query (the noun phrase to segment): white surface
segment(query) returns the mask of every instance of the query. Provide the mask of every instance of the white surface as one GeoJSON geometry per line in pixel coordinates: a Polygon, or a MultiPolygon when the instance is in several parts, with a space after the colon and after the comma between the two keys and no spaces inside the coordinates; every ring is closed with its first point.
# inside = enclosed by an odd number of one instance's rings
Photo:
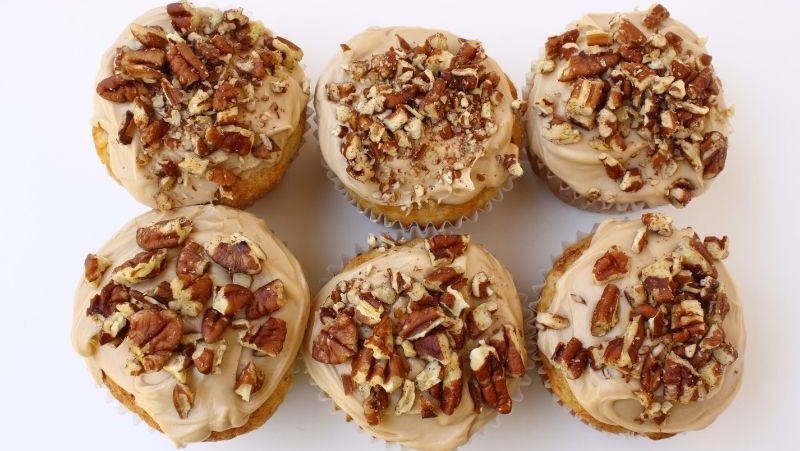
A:
{"type": "MultiPolygon", "coordinates": [[[[4,320],[0,323],[2,404],[0,410],[1,449],[172,449],[171,442],[121,410],[104,389],[97,389],[69,341],[73,290],[81,274],[84,255],[98,248],[125,222],[146,210],[110,179],[94,154],[90,133],[91,98],[99,56],[131,19],[158,2],[2,2],[5,20],[0,30],[2,171],[4,255],[2,270],[4,320]]],[[[579,422],[552,400],[537,379],[524,390],[524,398],[498,427],[489,426],[463,449],[552,449],[566,445],[571,449],[737,449],[761,445],[766,449],[798,449],[796,422],[800,393],[797,329],[800,316],[798,294],[798,161],[798,58],[793,54],[799,38],[791,31],[799,11],[793,3],[673,1],[666,5],[674,16],[710,38],[709,47],[729,101],[736,106],[727,166],[711,190],[682,211],[666,208],[679,225],[694,225],[700,234],[729,234],[733,249],[726,263],[738,280],[745,307],[748,336],[744,384],[737,399],[712,427],[659,442],[600,433],[579,422]]],[[[304,48],[307,73],[312,82],[342,41],[371,24],[439,26],[466,37],[478,38],[519,86],[545,39],[588,10],[626,10],[636,5],[633,1],[564,2],[524,6],[494,0],[465,7],[462,2],[367,2],[357,5],[328,1],[315,5],[294,1],[240,2],[246,12],[304,48]]],[[[318,288],[329,264],[337,264],[368,234],[385,230],[361,215],[334,190],[322,171],[315,142],[309,140],[279,187],[249,210],[264,218],[288,244],[304,266],[312,290],[318,288]]],[[[525,165],[526,172],[501,204],[462,230],[485,244],[512,270],[521,292],[529,296],[563,243],[573,241],[578,231],[589,231],[603,216],[575,210],[555,199],[525,165]]],[[[229,442],[192,445],[192,449],[329,449],[383,450],[383,442],[371,440],[324,404],[305,376],[299,376],[283,405],[263,428],[229,442]]]]}

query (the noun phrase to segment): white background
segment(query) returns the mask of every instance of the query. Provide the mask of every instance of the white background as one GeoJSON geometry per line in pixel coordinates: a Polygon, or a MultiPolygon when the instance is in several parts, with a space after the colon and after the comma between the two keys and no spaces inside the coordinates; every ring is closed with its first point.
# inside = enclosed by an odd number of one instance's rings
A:
{"type": "MultiPolygon", "coordinates": [[[[122,224],[146,210],[108,176],[94,153],[90,135],[91,100],[99,58],[129,21],[157,2],[2,2],[3,22],[0,28],[0,184],[5,201],[1,214],[3,242],[0,336],[0,449],[172,449],[171,442],[121,410],[104,389],[96,388],[82,361],[69,345],[73,291],[79,279],[85,254],[100,247],[122,224]]],[[[573,449],[742,449],[761,445],[766,449],[798,449],[800,299],[798,295],[798,205],[800,162],[797,134],[800,129],[800,66],[796,52],[800,39],[794,29],[799,8],[793,4],[675,0],[666,5],[673,15],[709,38],[708,48],[724,85],[727,102],[736,106],[727,166],[710,191],[681,211],[664,208],[681,225],[694,225],[700,234],[729,234],[733,247],[726,264],[737,278],[745,309],[748,337],[744,383],[738,397],[710,428],[658,442],[597,432],[577,420],[553,401],[537,379],[524,390],[524,398],[497,427],[489,426],[464,448],[472,450],[573,449]]],[[[592,2],[560,1],[528,6],[495,0],[476,3],[415,1],[359,3],[277,0],[240,2],[246,12],[304,48],[307,74],[313,83],[340,43],[369,25],[413,25],[443,27],[468,38],[478,38],[518,86],[548,35],[560,33],[566,24],[587,11],[631,10],[637,0],[592,2]]],[[[337,264],[371,233],[380,233],[384,227],[372,223],[334,191],[320,165],[317,144],[310,138],[278,188],[252,207],[288,244],[303,265],[313,294],[331,264],[337,264]]],[[[589,232],[604,216],[579,211],[556,200],[524,164],[526,172],[495,210],[461,229],[493,251],[511,270],[522,293],[529,295],[565,242],[573,241],[579,231],[589,232]]],[[[329,449],[382,450],[385,444],[371,439],[321,401],[305,375],[299,375],[282,407],[263,428],[229,442],[191,445],[191,449],[329,449]]],[[[225,0],[216,4],[224,8],[238,6],[225,0]]]]}

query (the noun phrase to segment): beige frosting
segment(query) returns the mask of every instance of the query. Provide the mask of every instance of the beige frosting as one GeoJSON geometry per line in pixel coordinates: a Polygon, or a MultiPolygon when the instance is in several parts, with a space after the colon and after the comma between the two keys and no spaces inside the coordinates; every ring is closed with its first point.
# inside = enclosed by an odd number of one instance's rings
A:
{"type": "MultiPolygon", "coordinates": [[[[274,74],[266,75],[259,85],[254,85],[256,98],[268,100],[255,102],[253,110],[244,115],[243,122],[248,123],[254,132],[271,138],[280,148],[284,148],[292,131],[304,113],[309,99],[309,83],[298,63],[290,72],[282,65],[277,66],[274,74]],[[270,88],[270,81],[287,81],[286,93],[275,95],[270,88]]],[[[117,138],[117,133],[124,118],[125,112],[132,109],[132,102],[120,103],[105,100],[95,92],[92,124],[101,126],[108,134],[108,150],[111,170],[120,183],[140,202],[151,207],[157,206],[154,197],[159,192],[159,180],[155,173],[156,160],[142,167],[136,165],[136,155],[144,149],[138,138],[128,145],[121,144],[117,138]]],[[[177,182],[170,194],[177,206],[207,203],[213,200],[220,185],[207,180],[204,174],[191,174],[184,170],[184,179],[177,182]]],[[[277,161],[255,158],[252,153],[243,157],[218,150],[206,158],[210,163],[231,170],[238,175],[249,169],[273,165],[277,161]]],[[[96,83],[113,74],[113,61],[116,49],[124,44],[135,49],[141,46],[127,27],[102,58],[96,83]]],[[[168,33],[174,30],[164,6],[150,10],[132,21],[138,25],[160,25],[168,33]]],[[[186,149],[172,150],[164,147],[159,154],[179,163],[189,155],[194,155],[192,143],[186,143],[186,149]]],[[[209,8],[197,8],[198,13],[216,18],[221,17],[221,11],[209,8]]],[[[164,103],[160,91],[154,98],[154,104],[164,103]]],[[[265,33],[272,34],[270,30],[264,29],[265,33]]],[[[251,21],[256,23],[263,28],[260,22],[251,21]]]]}
{"type": "MultiPolygon", "coordinates": [[[[683,176],[694,184],[693,197],[707,190],[713,179],[703,179],[702,172],[697,172],[685,161],[679,161],[678,169],[672,176],[659,179],[656,184],[649,183],[645,176],[645,186],[634,192],[625,192],[620,189],[618,183],[607,176],[603,165],[598,159],[598,152],[590,147],[589,142],[599,136],[598,129],[590,130],[579,129],[583,136],[579,143],[562,145],[554,143],[542,136],[542,130],[550,120],[552,116],[542,117],[538,113],[534,102],[547,95],[556,100],[557,106],[556,113],[564,116],[564,106],[570,95],[572,83],[559,82],[558,77],[567,63],[564,59],[555,60],[555,70],[542,74],[533,66],[531,86],[528,96],[528,117],[526,128],[529,141],[529,151],[536,155],[555,175],[579,194],[584,195],[594,188],[599,189],[606,201],[620,203],[644,202],[652,206],[668,203],[665,194],[669,185],[683,176]]],[[[659,34],[672,32],[683,38],[683,50],[697,56],[706,53],[704,40],[681,22],[668,18],[658,27],[659,34]]],[[[617,14],[588,14],[576,23],[570,24],[567,29],[579,28],[581,35],[577,43],[580,48],[586,48],[585,31],[597,29],[608,31],[610,22],[617,14]]],[[[729,130],[727,110],[721,93],[717,103],[706,116],[704,132],[715,130],[727,135],[729,130]]],[[[646,147],[645,141],[633,131],[626,139],[627,147],[625,157],[646,147]]],[[[653,33],[642,24],[646,12],[636,11],[623,14],[648,37],[653,33]]],[[[641,168],[643,176],[649,175],[652,170],[645,162],[645,152],[641,151],[639,156],[631,160],[630,166],[641,168]]]]}
{"type": "Polygon", "coordinates": [[[513,98],[510,86],[497,62],[488,57],[480,64],[502,77],[498,90],[503,93],[503,99],[495,109],[497,131],[483,142],[483,153],[472,165],[461,170],[462,177],[447,183],[443,174],[451,169],[441,162],[449,147],[457,145],[455,140],[446,141],[447,145],[442,145],[440,140],[425,153],[425,171],[414,171],[408,161],[395,160],[399,170],[408,175],[413,173],[413,177],[396,188],[394,201],[381,198],[377,183],[357,181],[347,173],[347,162],[341,152],[342,139],[336,135],[336,103],[328,100],[324,87],[329,83],[338,83],[351,81],[343,67],[351,61],[368,60],[373,54],[386,52],[390,47],[398,47],[397,35],[401,36],[413,46],[423,42],[434,33],[443,33],[448,39],[449,51],[455,54],[459,46],[459,38],[453,34],[442,30],[402,27],[380,28],[372,27],[357,35],[346,44],[351,50],[341,52],[332,60],[319,78],[315,95],[315,106],[318,118],[320,147],[326,163],[344,185],[361,197],[382,205],[400,206],[404,208],[430,200],[446,204],[461,204],[477,196],[483,189],[501,186],[509,176],[496,156],[506,154],[518,155],[518,147],[511,142],[515,113],[511,106],[513,98]],[[415,184],[424,187],[424,195],[415,194],[415,184]],[[478,180],[477,174],[482,174],[483,180],[478,180]]]}
{"type": "MultiPolygon", "coordinates": [[[[312,308],[316,313],[310,317],[308,331],[302,350],[309,374],[318,386],[349,416],[362,428],[372,435],[410,448],[424,450],[451,450],[466,442],[471,435],[497,415],[491,407],[484,405],[481,413],[476,416],[467,387],[467,376],[471,374],[467,365],[464,370],[464,382],[461,402],[452,415],[441,414],[436,418],[421,419],[417,400],[414,409],[403,415],[394,415],[394,407],[401,391],[397,390],[390,397],[390,404],[378,425],[370,427],[364,416],[361,400],[354,395],[344,395],[341,374],[350,374],[351,364],[330,365],[321,363],[311,357],[313,339],[322,330],[322,324],[319,320],[319,308],[327,296],[340,281],[359,277],[371,282],[383,283],[388,268],[408,274],[415,280],[421,280],[433,267],[423,243],[420,239],[410,247],[406,245],[389,249],[383,254],[358,267],[338,274],[322,287],[314,299],[312,308]]],[[[499,307],[495,315],[496,321],[513,325],[522,331],[522,316],[519,298],[509,272],[483,247],[470,243],[465,254],[465,277],[470,279],[481,270],[492,277],[494,294],[493,298],[499,307]]],[[[519,379],[507,377],[509,392],[513,394],[519,385],[519,379]]],[[[413,365],[406,379],[413,379],[422,368],[413,365]]],[[[523,360],[528,358],[523,351],[523,360]]]]}
{"type": "MultiPolygon", "coordinates": [[[[643,409],[633,392],[639,388],[638,379],[627,382],[617,372],[612,371],[614,377],[608,378],[602,372],[587,368],[578,379],[567,381],[574,396],[591,416],[606,424],[617,425],[638,433],[664,432],[671,433],[702,429],[710,424],[733,400],[741,384],[743,367],[743,355],[746,341],[741,302],[732,277],[721,262],[716,261],[718,279],[728,296],[730,310],[722,325],[726,339],[738,352],[740,357],[731,365],[725,368],[722,384],[710,391],[706,400],[685,405],[676,403],[660,428],[656,423],[636,421],[643,409]]],[[[624,221],[606,220],[596,229],[589,248],[558,279],[552,301],[547,311],[570,319],[570,326],[561,330],[547,329],[538,333],[538,346],[544,355],[551,356],[559,342],[565,342],[574,337],[578,338],[586,348],[597,345],[611,337],[623,334],[627,321],[621,321],[603,337],[592,337],[590,325],[593,311],[604,287],[593,282],[592,273],[594,262],[614,244],[628,250],[636,232],[642,225],[640,221],[624,221]],[[586,300],[586,305],[571,300],[571,292],[586,300]]],[[[684,236],[690,236],[695,232],[690,228],[674,231],[672,237],[663,237],[650,233],[648,244],[641,254],[630,253],[630,270],[625,277],[613,282],[622,288],[639,283],[637,278],[641,269],[660,257],[669,256],[684,236]]],[[[631,307],[623,298],[620,302],[619,318],[628,318],[631,307]]]]}
{"type": "MultiPolygon", "coordinates": [[[[156,421],[163,432],[178,444],[202,441],[214,431],[221,431],[245,425],[252,414],[271,396],[285,374],[291,370],[301,341],[309,309],[310,295],[301,267],[285,245],[268,231],[264,222],[249,213],[220,206],[191,206],[168,212],[152,211],[138,217],[126,225],[96,253],[111,260],[113,265],[120,264],[140,251],[135,240],[136,229],[157,221],[183,216],[193,221],[193,230],[188,238],[202,244],[220,236],[225,237],[236,231],[259,245],[268,258],[262,265],[262,272],[253,276],[252,290],[279,277],[285,284],[286,304],[271,316],[284,320],[287,325],[287,333],[282,352],[276,357],[254,357],[252,351],[241,346],[237,339],[237,331],[228,326],[222,338],[228,343],[218,374],[204,375],[191,368],[188,375],[188,384],[195,392],[195,403],[187,418],[180,419],[173,405],[172,394],[176,379],[164,370],[139,376],[130,376],[124,371],[125,362],[132,357],[127,339],[116,348],[109,345],[99,346],[96,337],[98,326],[86,313],[89,301],[99,290],[91,287],[82,279],[75,294],[72,345],[83,356],[94,378],[101,384],[101,372],[136,398],[136,403],[156,421]],[[252,360],[265,375],[263,386],[246,402],[234,393],[237,371],[252,360]]],[[[171,252],[164,271],[156,278],[136,285],[136,289],[147,291],[162,281],[175,279],[175,256],[171,252]]],[[[216,285],[231,283],[231,277],[224,268],[212,263],[210,274],[216,285]]],[[[184,318],[184,333],[200,332],[202,314],[195,318],[184,318]]],[[[100,282],[100,288],[110,281],[112,271],[110,267],[100,282]]]]}

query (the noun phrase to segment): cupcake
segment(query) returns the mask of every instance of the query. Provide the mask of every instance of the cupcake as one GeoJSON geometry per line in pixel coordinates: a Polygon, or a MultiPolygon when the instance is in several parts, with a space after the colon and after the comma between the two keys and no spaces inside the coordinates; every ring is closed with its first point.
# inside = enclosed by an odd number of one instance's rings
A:
{"type": "Polygon", "coordinates": [[[728,254],[728,239],[709,236],[701,240],[691,228],[673,230],[670,218],[660,213],[644,213],[640,220],[602,222],[593,234],[568,247],[555,263],[547,278],[537,307],[538,345],[543,377],[558,400],[587,423],[603,431],[644,435],[656,440],[686,431],[702,429],[712,423],[733,400],[741,384],[743,363],[738,356],[744,351],[745,337],[742,308],[732,277],[721,262],[728,254]]]}
{"type": "Polygon", "coordinates": [[[93,136],[97,153],[110,175],[143,204],[163,210],[189,205],[216,203],[241,208],[253,203],[278,182],[301,145],[306,125],[306,110],[309,97],[308,83],[299,62],[304,54],[296,45],[266,29],[260,22],[252,21],[238,9],[223,11],[195,7],[189,3],[174,3],[147,12],[133,21],[102,58],[94,97],[93,136]]]}
{"type": "Polygon", "coordinates": [[[656,5],[647,10],[620,14],[590,14],[568,27],[566,33],[548,38],[542,57],[530,74],[526,123],[530,159],[534,171],[547,182],[549,188],[565,203],[590,211],[630,211],[649,206],[669,204],[682,208],[704,191],[724,168],[727,153],[730,110],[726,108],[722,95],[722,88],[702,39],[686,26],[671,18],[664,6],[656,5]]]}
{"type": "Polygon", "coordinates": [[[516,90],[498,64],[486,55],[480,42],[459,38],[445,31],[402,27],[368,29],[348,42],[322,73],[316,87],[315,102],[321,151],[325,162],[336,180],[360,209],[389,224],[442,226],[472,215],[495,199],[508,179],[522,174],[518,159],[521,136],[516,90]]]}
{"type": "Polygon", "coordinates": [[[450,450],[468,441],[471,436],[498,413],[505,414],[513,409],[510,394],[515,392],[525,371],[527,359],[522,332],[522,316],[520,302],[509,273],[484,247],[470,242],[468,235],[437,235],[426,239],[418,238],[402,244],[388,243],[353,257],[320,291],[315,298],[302,351],[310,376],[335,405],[370,435],[411,448],[423,450],[450,450]]]}
{"type": "Polygon", "coordinates": [[[177,444],[228,439],[260,427],[280,405],[291,384],[293,365],[302,339],[311,300],[301,267],[286,247],[267,230],[265,223],[248,213],[222,206],[186,206],[169,212],[152,211],[138,217],[124,227],[96,253],[86,256],[84,276],[75,293],[72,344],[87,364],[97,383],[106,385],[113,396],[152,427],[164,433],[177,444]]]}

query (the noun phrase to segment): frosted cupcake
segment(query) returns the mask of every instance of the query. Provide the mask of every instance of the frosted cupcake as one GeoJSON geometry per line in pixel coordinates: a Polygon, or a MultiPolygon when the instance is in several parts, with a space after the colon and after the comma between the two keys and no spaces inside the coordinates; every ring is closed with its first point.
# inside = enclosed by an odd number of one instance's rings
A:
{"type": "Polygon", "coordinates": [[[741,302],[732,277],[721,261],[728,256],[728,238],[708,236],[701,240],[691,228],[673,230],[670,218],[659,213],[645,213],[638,221],[603,221],[594,233],[566,249],[548,275],[537,307],[538,345],[544,378],[559,401],[589,424],[603,431],[644,435],[656,440],[681,432],[701,429],[712,423],[732,402],[741,384],[745,335],[741,302]]]}
{"type": "Polygon", "coordinates": [[[707,189],[724,167],[727,154],[730,110],[725,107],[721,85],[702,40],[687,26],[669,17],[669,12],[660,4],[647,10],[620,14],[590,14],[568,27],[566,33],[548,38],[541,58],[530,75],[526,126],[532,167],[560,199],[574,206],[591,211],[625,211],[666,204],[683,207],[707,189]]]}
{"type": "Polygon", "coordinates": [[[403,27],[369,29],[350,40],[322,73],[316,87],[315,102],[321,151],[325,162],[349,196],[360,208],[389,223],[410,226],[414,224],[440,226],[472,215],[495,199],[508,179],[522,174],[518,159],[521,136],[516,90],[496,62],[486,55],[480,42],[461,39],[445,31],[403,27]]]}

